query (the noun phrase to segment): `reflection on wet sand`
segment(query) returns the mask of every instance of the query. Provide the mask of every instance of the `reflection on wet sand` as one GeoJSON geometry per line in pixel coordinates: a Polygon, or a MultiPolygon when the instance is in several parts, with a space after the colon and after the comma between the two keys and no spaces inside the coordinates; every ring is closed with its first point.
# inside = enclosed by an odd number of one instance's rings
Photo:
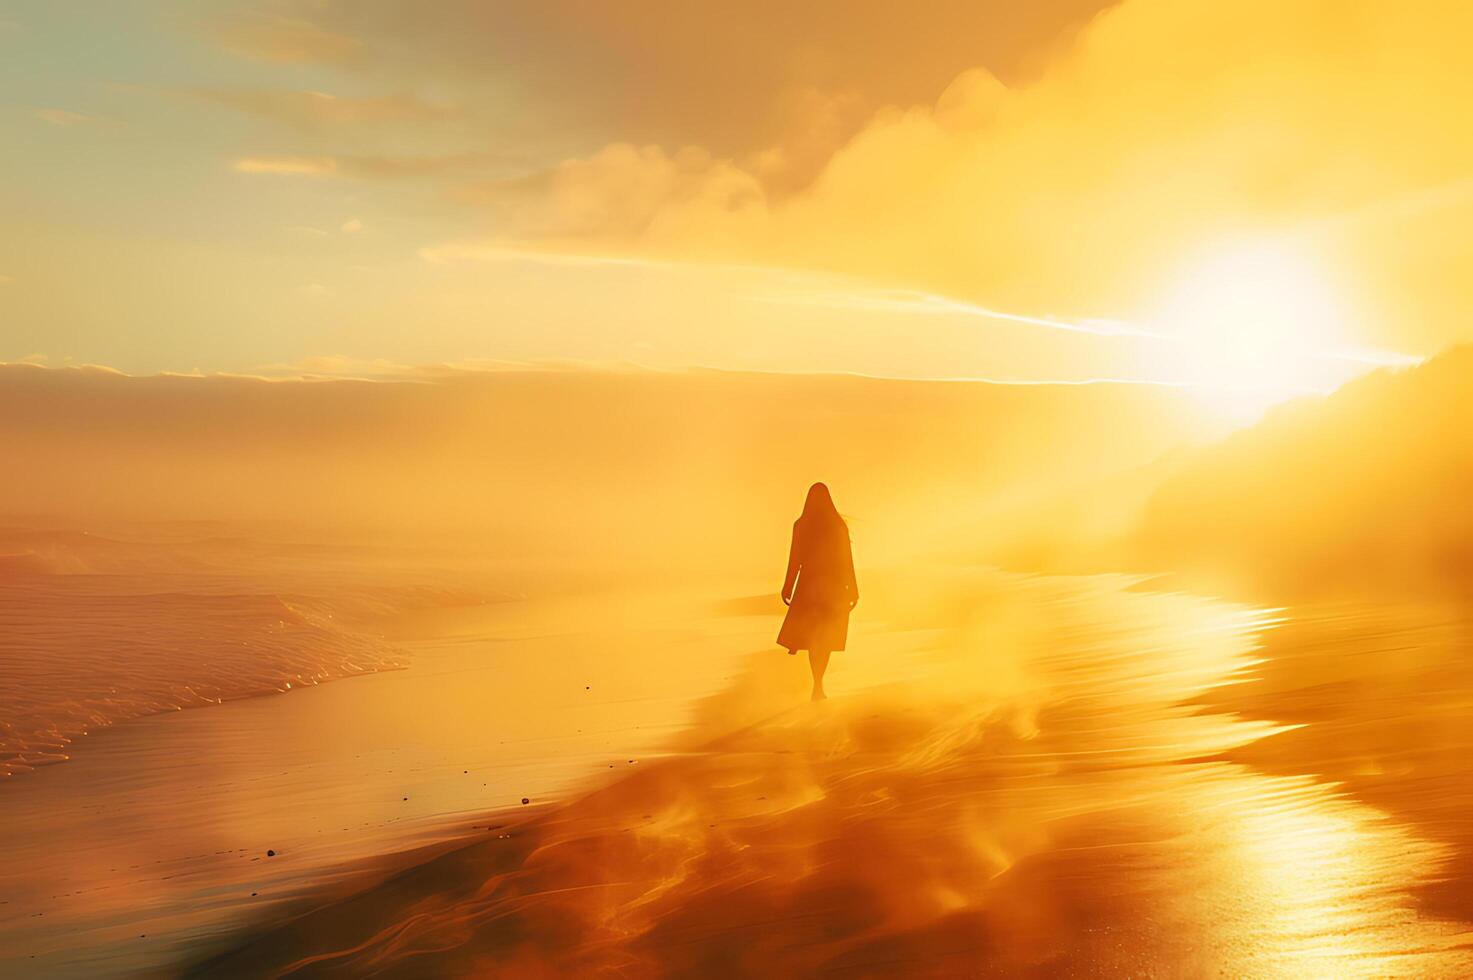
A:
{"type": "Polygon", "coordinates": [[[1294,620],[1268,638],[1265,664],[1252,681],[1234,690],[1216,692],[1210,700],[1216,710],[1245,710],[1295,723],[1276,736],[1238,748],[1230,757],[1265,772],[1276,774],[1309,770],[1437,844],[1441,856],[1436,873],[1420,882],[1415,890],[1416,907],[1427,915],[1465,920],[1473,918],[1473,820],[1473,696],[1473,624],[1457,605],[1427,603],[1368,607],[1342,604],[1297,609],[1294,620]]]}
{"type": "Polygon", "coordinates": [[[1247,707],[1247,692],[1272,665],[1260,662],[1259,641],[1283,616],[1184,596],[1126,592],[1123,579],[1011,579],[983,571],[881,581],[868,589],[872,620],[882,620],[837,667],[832,702],[791,708],[805,680],[789,657],[755,653],[733,685],[702,703],[682,753],[432,861],[348,900],[288,923],[201,969],[202,975],[620,975],[1057,973],[1202,975],[1469,975],[1473,963],[1461,925],[1418,907],[1415,892],[1447,865],[1450,850],[1319,778],[1312,757],[1279,773],[1250,768],[1234,754],[1295,738],[1296,730],[1247,707]]]}
{"type": "MultiPolygon", "coordinates": [[[[182,958],[197,959],[258,915],[292,915],[426,859],[421,847],[443,851],[487,823],[487,813],[529,796],[537,806],[562,796],[589,772],[631,759],[643,764],[682,725],[692,696],[718,689],[730,664],[752,646],[751,626],[739,619],[699,619],[700,602],[672,590],[480,603],[475,598],[497,592],[490,584],[461,605],[441,587],[413,586],[414,573],[400,566],[400,580],[365,590],[306,583],[334,597],[335,623],[388,631],[413,667],[297,689],[285,696],[232,700],[109,726],[80,741],[71,760],[0,782],[5,863],[0,868],[0,977],[160,976],[182,958]],[[658,673],[629,672],[629,663],[664,664],[658,673]],[[702,659],[679,656],[698,641],[702,659]]],[[[173,656],[199,673],[207,658],[173,656]]],[[[88,683],[106,682],[100,657],[88,683]]]]}

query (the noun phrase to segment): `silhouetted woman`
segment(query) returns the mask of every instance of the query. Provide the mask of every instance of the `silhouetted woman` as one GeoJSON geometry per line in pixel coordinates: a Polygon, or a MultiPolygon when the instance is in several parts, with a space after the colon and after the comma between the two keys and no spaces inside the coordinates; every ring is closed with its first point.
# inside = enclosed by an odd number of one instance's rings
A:
{"type": "Polygon", "coordinates": [[[859,601],[847,525],[839,514],[824,483],[816,483],[810,486],[802,513],[794,525],[788,565],[781,596],[789,608],[776,641],[793,655],[799,650],[808,650],[813,676],[812,700],[824,699],[823,679],[832,651],[845,649],[849,613],[859,601]]]}

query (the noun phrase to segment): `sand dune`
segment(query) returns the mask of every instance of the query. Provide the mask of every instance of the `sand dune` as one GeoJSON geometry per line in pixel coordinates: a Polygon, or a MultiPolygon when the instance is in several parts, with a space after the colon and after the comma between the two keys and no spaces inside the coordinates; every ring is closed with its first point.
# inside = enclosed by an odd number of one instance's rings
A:
{"type": "Polygon", "coordinates": [[[1181,471],[1167,479],[1151,501],[1126,550],[1133,562],[1160,569],[1188,570],[1224,589],[1281,599],[1356,594],[1406,597],[1430,592],[1466,596],[1473,593],[1473,442],[1467,435],[1473,410],[1473,349],[1462,346],[1402,372],[1383,371],[1352,382],[1328,397],[1283,406],[1257,425],[1191,455],[1181,471]]]}

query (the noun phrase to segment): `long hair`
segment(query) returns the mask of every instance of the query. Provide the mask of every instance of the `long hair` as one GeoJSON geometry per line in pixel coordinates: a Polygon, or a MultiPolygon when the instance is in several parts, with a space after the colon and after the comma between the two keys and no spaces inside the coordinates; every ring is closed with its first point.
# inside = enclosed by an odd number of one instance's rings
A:
{"type": "Polygon", "coordinates": [[[816,482],[809,489],[798,522],[807,531],[822,537],[841,537],[847,541],[848,527],[833,502],[829,489],[823,482],[816,482]]]}

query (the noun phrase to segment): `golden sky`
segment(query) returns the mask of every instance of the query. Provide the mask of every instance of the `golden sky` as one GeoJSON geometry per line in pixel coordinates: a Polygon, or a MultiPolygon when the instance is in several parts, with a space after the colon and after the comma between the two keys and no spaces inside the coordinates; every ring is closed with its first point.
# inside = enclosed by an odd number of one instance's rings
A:
{"type": "Polygon", "coordinates": [[[339,0],[149,0],[101,7],[19,0],[0,10],[0,359],[109,364],[127,370],[383,373],[426,362],[562,360],[1019,380],[1117,379],[1288,390],[1327,388],[1374,363],[1399,363],[1473,338],[1473,135],[1464,118],[1473,87],[1473,10],[1463,4],[1162,0],[1011,2],[632,3],[339,0]]]}

